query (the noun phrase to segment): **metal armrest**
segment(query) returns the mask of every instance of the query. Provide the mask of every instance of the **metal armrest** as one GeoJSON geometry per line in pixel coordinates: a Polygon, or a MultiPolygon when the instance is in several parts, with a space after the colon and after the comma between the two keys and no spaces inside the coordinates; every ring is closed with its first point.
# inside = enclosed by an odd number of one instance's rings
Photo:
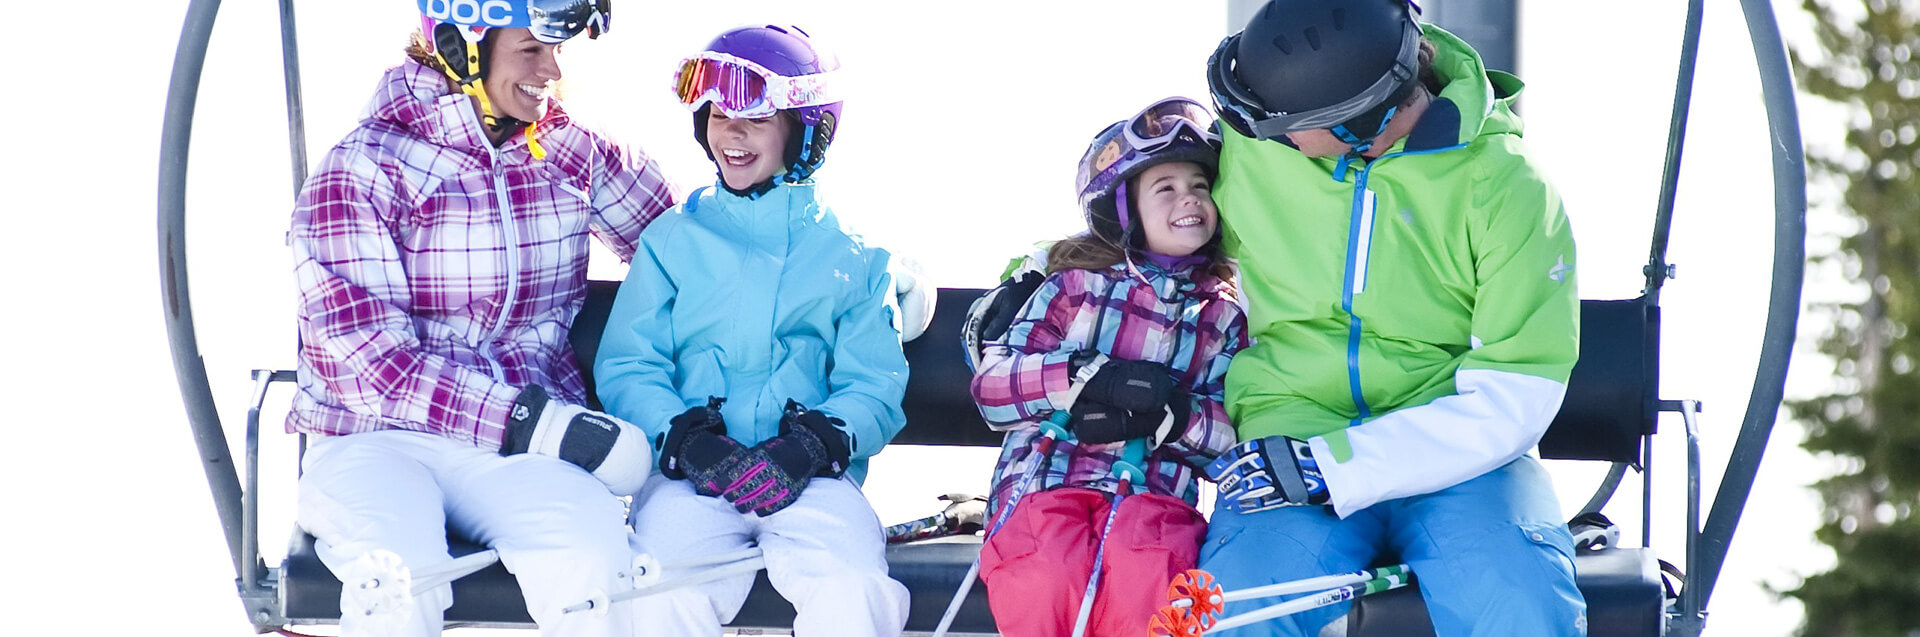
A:
{"type": "Polygon", "coordinates": [[[255,385],[247,415],[244,452],[245,472],[242,496],[242,530],[241,557],[248,565],[240,571],[239,592],[250,619],[258,627],[278,626],[283,623],[278,592],[278,569],[267,567],[260,553],[258,540],[259,428],[260,415],[269,387],[275,382],[294,382],[298,376],[294,371],[256,369],[251,372],[255,385]]]}

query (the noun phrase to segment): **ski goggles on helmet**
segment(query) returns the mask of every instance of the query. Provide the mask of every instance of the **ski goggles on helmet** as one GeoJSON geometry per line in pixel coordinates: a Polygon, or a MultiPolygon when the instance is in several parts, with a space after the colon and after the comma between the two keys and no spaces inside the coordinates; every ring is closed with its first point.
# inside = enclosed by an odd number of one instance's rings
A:
{"type": "Polygon", "coordinates": [[[1233,60],[1241,35],[1237,33],[1222,40],[1208,61],[1208,83],[1211,94],[1223,117],[1240,132],[1256,139],[1277,139],[1290,132],[1336,127],[1374,108],[1400,92],[1417,74],[1421,30],[1413,20],[1406,20],[1395,63],[1375,82],[1358,94],[1336,104],[1307,111],[1290,113],[1269,111],[1260,99],[1234,77],[1233,60]]]}
{"type": "Polygon", "coordinates": [[[711,103],[729,117],[762,118],[781,110],[824,105],[842,101],[831,92],[832,71],[791,77],[780,75],[755,62],[727,54],[708,51],[683,60],[674,76],[673,87],[677,97],[690,111],[697,111],[702,105],[711,103]]]}
{"type": "Polygon", "coordinates": [[[476,39],[489,28],[526,28],[538,41],[548,44],[558,44],[584,32],[592,39],[610,30],[612,0],[417,0],[418,7],[425,19],[435,22],[474,28],[466,30],[469,39],[476,39]]]}
{"type": "Polygon", "coordinates": [[[1184,97],[1171,97],[1152,104],[1127,120],[1123,135],[1131,149],[1139,152],[1151,153],[1159,150],[1178,140],[1183,130],[1196,139],[1216,145],[1220,144],[1220,137],[1212,128],[1213,114],[1198,102],[1184,97]]]}
{"type": "Polygon", "coordinates": [[[559,43],[585,32],[591,40],[610,30],[611,16],[611,0],[528,0],[529,29],[537,40],[547,43],[559,43]]]}

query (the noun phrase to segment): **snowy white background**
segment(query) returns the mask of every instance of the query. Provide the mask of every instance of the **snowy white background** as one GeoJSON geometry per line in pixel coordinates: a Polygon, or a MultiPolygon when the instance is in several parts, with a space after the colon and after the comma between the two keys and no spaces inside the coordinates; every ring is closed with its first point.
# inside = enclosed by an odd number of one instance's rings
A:
{"type": "MultiPolygon", "coordinates": [[[[12,30],[11,91],[0,103],[10,142],[0,171],[7,229],[0,237],[0,295],[9,306],[4,444],[0,444],[0,546],[7,550],[6,634],[114,634],[153,629],[194,634],[247,634],[224,543],[184,417],[164,335],[155,252],[155,173],[165,93],[185,1],[109,0],[80,8],[44,8],[12,30]]],[[[838,211],[878,242],[921,261],[941,286],[987,286],[1004,259],[1038,240],[1076,230],[1071,171],[1088,137],[1104,125],[1170,93],[1204,98],[1203,61],[1226,31],[1223,2],[985,0],[961,3],[758,1],[656,3],[622,0],[611,36],[567,47],[570,109],[652,152],[685,191],[711,181],[713,169],[690,138],[689,118],[665,90],[673,64],[722,29],[748,21],[799,23],[837,49],[855,81],[844,130],[821,176],[838,211]]],[[[1653,217],[1684,10],[1681,3],[1628,0],[1610,3],[1522,2],[1521,57],[1527,138],[1561,189],[1578,235],[1583,297],[1624,299],[1637,293],[1653,217]]],[[[215,30],[199,103],[189,206],[192,289],[201,346],[225,422],[237,448],[251,369],[292,365],[292,288],[283,237],[291,195],[275,2],[227,1],[215,30]]],[[[1705,400],[1706,493],[1712,494],[1744,408],[1765,308],[1772,208],[1766,130],[1751,53],[1735,2],[1710,2],[1671,256],[1682,276],[1668,285],[1662,397],[1705,400]]],[[[1801,610],[1764,592],[1762,582],[1788,588],[1833,560],[1810,536],[1820,514],[1807,485],[1833,465],[1799,451],[1800,428],[1785,422],[1778,428],[1713,602],[1710,635],[1789,635],[1801,610]]],[[[350,128],[381,69],[398,61],[404,33],[418,23],[407,0],[329,0],[299,6],[308,139],[314,157],[350,128]]],[[[984,487],[992,449],[897,449],[876,457],[868,491],[888,523],[936,511],[935,494],[984,487]]],[[[262,541],[274,562],[290,527],[293,442],[268,422],[262,541]]],[[[1671,561],[1681,559],[1682,460],[1678,421],[1663,422],[1654,542],[1671,561]]],[[[1817,317],[1808,317],[1789,392],[1801,396],[1827,388],[1830,365],[1811,352],[1817,317]]],[[[1563,466],[1555,471],[1566,507],[1582,504],[1603,467],[1563,466]]],[[[1835,144],[1842,115],[1830,107],[1801,104],[1810,144],[1835,144]]],[[[1638,538],[1638,486],[1625,488],[1608,511],[1638,538]]],[[[1852,295],[1830,271],[1811,270],[1810,299],[1852,295]]],[[[1812,249],[1831,247],[1832,215],[1814,214],[1812,249]]],[[[1793,3],[1778,3],[1790,34],[1806,28],[1793,3]]],[[[602,252],[595,277],[619,278],[623,267],[602,252]]],[[[269,405],[285,405],[283,385],[269,405]]]]}

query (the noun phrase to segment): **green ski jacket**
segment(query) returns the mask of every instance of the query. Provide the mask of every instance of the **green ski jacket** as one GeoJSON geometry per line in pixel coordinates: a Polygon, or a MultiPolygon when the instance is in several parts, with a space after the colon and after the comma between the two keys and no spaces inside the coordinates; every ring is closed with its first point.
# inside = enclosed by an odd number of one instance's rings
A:
{"type": "Polygon", "coordinates": [[[1557,412],[1578,350],[1578,312],[1572,235],[1559,197],[1525,149],[1512,103],[1523,85],[1510,74],[1485,70],[1477,53],[1454,35],[1424,24],[1426,38],[1437,46],[1434,69],[1443,86],[1410,134],[1377,159],[1353,162],[1340,172],[1338,158],[1310,158],[1279,142],[1246,138],[1227,128],[1215,197],[1224,220],[1228,252],[1239,260],[1254,344],[1236,356],[1226,379],[1228,411],[1242,441],[1280,434],[1309,441],[1320,463],[1335,510],[1343,517],[1385,500],[1433,492],[1479,476],[1530,451],[1557,412]]]}

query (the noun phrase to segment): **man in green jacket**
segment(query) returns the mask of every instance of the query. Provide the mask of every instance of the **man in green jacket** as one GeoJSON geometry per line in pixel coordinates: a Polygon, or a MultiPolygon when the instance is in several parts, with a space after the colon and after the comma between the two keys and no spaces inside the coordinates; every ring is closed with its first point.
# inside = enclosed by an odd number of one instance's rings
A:
{"type": "MultiPolygon", "coordinates": [[[[1228,410],[1243,443],[1209,468],[1222,491],[1200,562],[1228,589],[1362,570],[1386,554],[1407,562],[1418,575],[1437,635],[1584,635],[1584,602],[1573,578],[1572,547],[1549,477],[1529,454],[1556,414],[1577,355],[1578,321],[1572,237],[1559,198],[1524,148],[1511,103],[1522,84],[1509,74],[1484,69],[1476,52],[1452,34],[1418,22],[1405,0],[1274,0],[1215,52],[1208,80],[1227,128],[1216,193],[1231,254],[1239,259],[1254,345],[1237,356],[1227,376],[1228,410]]],[[[1235,635],[1312,635],[1347,611],[1345,603],[1231,632],[1235,635]]],[[[1229,615],[1262,605],[1258,601],[1229,604],[1229,615]]]]}

